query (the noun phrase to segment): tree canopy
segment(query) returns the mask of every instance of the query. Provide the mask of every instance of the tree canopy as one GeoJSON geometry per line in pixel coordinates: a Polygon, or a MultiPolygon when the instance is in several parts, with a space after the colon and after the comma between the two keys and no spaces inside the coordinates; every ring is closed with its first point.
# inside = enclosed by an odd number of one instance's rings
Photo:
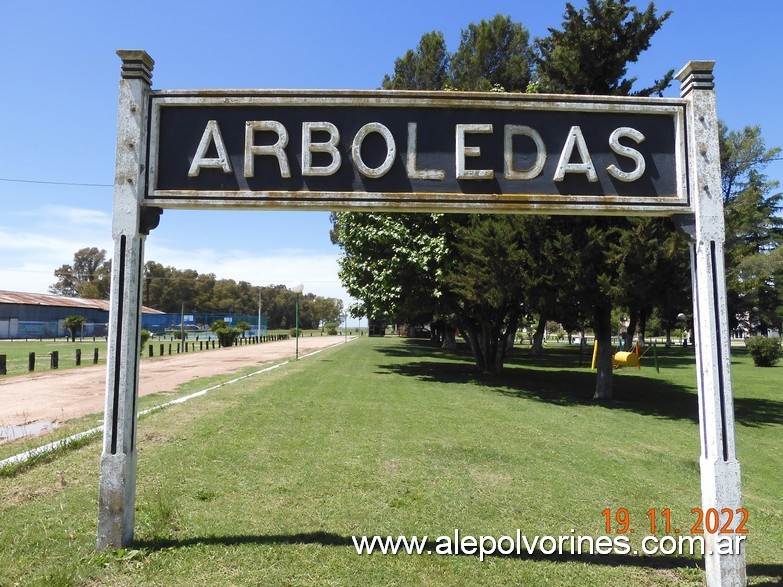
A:
{"type": "Polygon", "coordinates": [[[106,251],[95,247],[89,247],[78,250],[74,255],[73,264],[64,264],[53,272],[58,281],[49,288],[51,293],[58,295],[91,299],[108,299],[110,288],[111,262],[107,258],[106,251]]]}
{"type": "MultiPolygon", "coordinates": [[[[622,288],[635,285],[621,274],[621,267],[635,268],[640,264],[638,248],[621,236],[629,224],[624,220],[515,217],[432,217],[416,220],[391,216],[342,213],[334,215],[333,240],[345,249],[341,264],[341,277],[369,315],[410,316],[407,307],[449,318],[469,342],[478,366],[490,374],[500,369],[508,342],[523,314],[537,314],[542,330],[549,315],[571,324],[580,323],[586,314],[593,317],[603,345],[596,397],[611,397],[611,308],[618,298],[630,298],[622,288]],[[437,255],[428,255],[426,263],[419,263],[414,252],[423,249],[410,238],[423,235],[437,243],[437,255]],[[384,242],[383,234],[394,235],[384,242]]],[[[426,33],[417,46],[395,62],[394,75],[384,77],[384,89],[526,90],[586,94],[630,94],[636,79],[626,79],[628,64],[635,61],[670,14],[658,15],[652,2],[643,14],[624,0],[593,0],[581,11],[567,3],[562,30],[550,29],[549,36],[531,44],[526,27],[501,15],[465,27],[456,53],[448,53],[442,33],[426,33]]],[[[636,91],[641,94],[660,93],[669,83],[674,73],[670,70],[650,87],[636,91]]],[[[658,233],[654,224],[647,229],[646,248],[658,233]]],[[[638,306],[653,303],[648,299],[636,299],[638,306]]]]}

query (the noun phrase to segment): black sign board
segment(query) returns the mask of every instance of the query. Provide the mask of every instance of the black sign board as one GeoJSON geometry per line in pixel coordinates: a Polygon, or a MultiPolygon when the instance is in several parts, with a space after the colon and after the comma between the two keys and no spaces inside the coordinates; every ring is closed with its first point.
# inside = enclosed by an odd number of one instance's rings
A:
{"type": "Polygon", "coordinates": [[[685,146],[685,100],[574,97],[446,92],[242,91],[171,92],[151,92],[147,188],[144,204],[172,208],[277,208],[411,210],[478,212],[485,211],[612,214],[670,214],[689,211],[685,146]]]}

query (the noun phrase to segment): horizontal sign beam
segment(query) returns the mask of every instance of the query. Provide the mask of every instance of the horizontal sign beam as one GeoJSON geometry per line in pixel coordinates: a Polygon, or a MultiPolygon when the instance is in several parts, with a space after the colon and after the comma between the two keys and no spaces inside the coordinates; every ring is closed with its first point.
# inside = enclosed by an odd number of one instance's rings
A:
{"type": "Polygon", "coordinates": [[[484,94],[455,92],[241,91],[150,91],[149,159],[144,205],[172,208],[285,209],[407,211],[629,214],[669,215],[690,212],[685,151],[685,100],[507,94],[484,94]]]}

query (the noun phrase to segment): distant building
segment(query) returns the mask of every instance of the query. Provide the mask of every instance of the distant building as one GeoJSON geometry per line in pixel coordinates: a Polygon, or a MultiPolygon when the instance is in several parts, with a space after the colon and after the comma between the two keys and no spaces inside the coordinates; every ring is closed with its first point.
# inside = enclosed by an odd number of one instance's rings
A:
{"type": "MultiPolygon", "coordinates": [[[[79,298],[73,298],[51,295],[4,291],[0,291],[0,339],[15,339],[59,337],[69,335],[62,327],[63,320],[70,315],[80,315],[85,317],[87,321],[82,329],[81,336],[106,336],[109,317],[109,301],[79,298]]],[[[163,313],[143,306],[142,313],[146,315],[163,313]]]]}

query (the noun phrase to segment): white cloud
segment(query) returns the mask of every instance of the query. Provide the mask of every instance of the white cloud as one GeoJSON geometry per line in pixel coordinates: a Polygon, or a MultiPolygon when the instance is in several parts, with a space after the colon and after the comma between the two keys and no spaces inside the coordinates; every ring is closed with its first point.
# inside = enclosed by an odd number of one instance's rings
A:
{"type": "Polygon", "coordinates": [[[109,230],[111,226],[111,216],[105,212],[97,210],[63,206],[57,205],[45,205],[42,210],[46,217],[52,219],[57,219],[58,222],[78,226],[91,225],[105,230],[109,230]]]}
{"type": "Polygon", "coordinates": [[[8,290],[45,293],[55,281],[54,270],[67,263],[72,263],[74,252],[85,247],[96,247],[105,249],[111,255],[112,246],[109,216],[101,211],[56,205],[46,205],[33,210],[16,211],[6,217],[4,225],[0,225],[0,243],[3,253],[0,257],[0,288],[8,290]],[[13,219],[17,224],[10,224],[13,219]]]}

